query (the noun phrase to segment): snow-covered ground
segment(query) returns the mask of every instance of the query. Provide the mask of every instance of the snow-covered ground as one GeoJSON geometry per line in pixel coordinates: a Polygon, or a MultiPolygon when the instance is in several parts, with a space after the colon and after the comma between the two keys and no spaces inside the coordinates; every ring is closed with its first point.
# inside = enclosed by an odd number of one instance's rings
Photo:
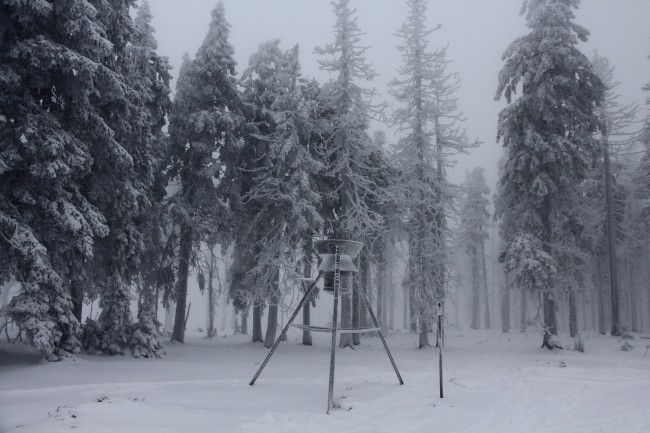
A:
{"type": "Polygon", "coordinates": [[[636,336],[631,351],[620,351],[621,341],[610,337],[585,336],[586,354],[565,350],[552,352],[538,348],[542,339],[536,333],[503,335],[496,331],[448,331],[444,356],[444,399],[438,399],[437,349],[416,350],[414,334],[393,334],[387,339],[405,383],[400,387],[378,338],[364,338],[359,348],[337,352],[335,396],[339,408],[326,415],[329,356],[328,335],[314,334],[314,347],[301,346],[296,330],[287,342],[282,343],[254,386],[247,385],[268,351],[259,344],[251,344],[246,336],[222,337],[207,341],[200,333],[190,333],[185,344],[168,345],[165,359],[155,360],[81,355],[58,363],[44,363],[17,345],[0,345],[0,432],[41,433],[70,432],[178,432],[256,432],[271,433],[364,432],[591,433],[650,433],[650,353],[643,357],[650,340],[636,336]]]}

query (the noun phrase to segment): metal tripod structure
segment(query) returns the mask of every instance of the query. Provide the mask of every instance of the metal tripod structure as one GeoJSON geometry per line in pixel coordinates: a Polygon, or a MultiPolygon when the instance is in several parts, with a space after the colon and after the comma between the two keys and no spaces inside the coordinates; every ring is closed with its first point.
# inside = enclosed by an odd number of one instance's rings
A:
{"type": "Polygon", "coordinates": [[[336,342],[338,333],[358,333],[376,331],[379,336],[400,384],[404,383],[389,349],[378,322],[364,291],[352,286],[352,290],[356,290],[371,318],[374,324],[374,328],[370,327],[356,328],[340,328],[338,321],[338,303],[341,292],[341,258],[351,263],[351,258],[341,253],[343,243],[351,241],[330,240],[321,242],[332,242],[335,248],[333,256],[333,269],[328,269],[324,259],[320,267],[318,276],[311,284],[293,313],[260,367],[248,385],[253,385],[269,361],[278,346],[283,339],[299,312],[310,299],[311,295],[320,279],[329,272],[333,272],[333,293],[334,299],[333,306],[332,327],[323,327],[294,324],[294,327],[317,332],[331,332],[331,347],[329,381],[328,402],[327,412],[329,415],[334,403],[333,399],[335,364],[336,342]]]}

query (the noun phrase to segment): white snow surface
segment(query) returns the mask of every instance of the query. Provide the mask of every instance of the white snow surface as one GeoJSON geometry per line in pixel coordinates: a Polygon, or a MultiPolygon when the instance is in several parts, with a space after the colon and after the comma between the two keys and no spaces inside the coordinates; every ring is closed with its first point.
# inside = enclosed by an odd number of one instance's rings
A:
{"type": "Polygon", "coordinates": [[[254,386],[247,385],[268,352],[260,343],[252,344],[247,336],[220,336],[210,341],[197,331],[188,335],[185,344],[167,344],[167,356],[160,360],[81,355],[56,363],[46,363],[19,345],[0,344],[0,432],[30,433],[83,432],[102,433],[241,432],[286,433],[353,432],[576,433],[650,433],[650,353],[643,357],[650,340],[637,335],[631,342],[635,349],[621,352],[622,340],[598,335],[584,335],[585,354],[566,349],[553,352],[539,348],[542,337],[535,332],[448,331],[444,351],[444,399],[438,396],[438,352],[436,348],[417,350],[417,334],[392,333],[387,340],[405,383],[400,387],[378,337],[363,337],[361,347],[337,351],[335,396],[338,408],[326,415],[329,362],[329,335],[314,334],[314,347],[300,345],[299,331],[292,331],[287,342],[283,341],[254,386]]]}

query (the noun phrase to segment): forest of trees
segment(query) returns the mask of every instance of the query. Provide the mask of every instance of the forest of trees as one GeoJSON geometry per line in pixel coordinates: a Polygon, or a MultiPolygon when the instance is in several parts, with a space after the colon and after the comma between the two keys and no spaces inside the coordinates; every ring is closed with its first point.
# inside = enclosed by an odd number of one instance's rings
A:
{"type": "MultiPolygon", "coordinates": [[[[298,45],[283,50],[281,40],[262,41],[239,75],[224,4],[216,4],[203,42],[193,57],[186,53],[172,97],[169,59],[159,53],[147,0],[43,0],[24,2],[0,0],[0,292],[19,287],[0,311],[0,330],[15,329],[18,337],[52,362],[78,352],[163,357],[163,338],[184,342],[190,306],[187,293],[194,275],[209,297],[208,337],[215,336],[216,292],[225,294],[238,315],[237,331],[247,333],[250,313],[253,341],[272,346],[286,300],[317,267],[311,244],[314,238],[353,239],[364,243],[354,283],[370,295],[382,327],[417,332],[418,348],[428,347],[438,301],[444,303],[447,327],[540,329],[544,348],[565,348],[558,331],[568,329],[575,350],[584,350],[580,330],[614,335],[650,330],[650,128],[644,108],[619,100],[615,67],[597,53],[590,59],[577,47],[590,33],[573,21],[580,0],[526,0],[522,12],[529,31],[505,48],[495,99],[507,102],[494,126],[503,150],[497,187],[491,192],[481,166],[468,171],[463,185],[453,185],[447,173],[459,156],[482,144],[468,136],[458,94],[462,82],[435,27],[427,23],[427,0],[405,0],[405,20],[396,33],[402,61],[388,87],[389,105],[372,86],[376,75],[365,54],[364,35],[350,0],[333,0],[334,25],[330,43],[315,49],[320,67],[332,79],[323,83],[302,75],[298,45]],[[159,306],[174,314],[169,336],[159,320],[159,306]],[[83,307],[91,302],[100,308],[97,317],[83,317],[83,307]],[[220,276],[216,256],[227,258],[227,275],[220,276]]],[[[361,327],[368,321],[355,294],[342,296],[342,327],[361,327]]],[[[359,345],[361,334],[341,334],[340,347],[359,345]]]]}

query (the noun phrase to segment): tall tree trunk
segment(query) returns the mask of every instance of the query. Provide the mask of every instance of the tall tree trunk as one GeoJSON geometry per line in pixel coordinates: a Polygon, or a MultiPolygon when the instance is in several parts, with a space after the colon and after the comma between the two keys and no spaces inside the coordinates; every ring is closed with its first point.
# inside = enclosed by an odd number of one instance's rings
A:
{"type": "Polygon", "coordinates": [[[510,279],[508,273],[504,271],[504,284],[501,288],[501,324],[502,332],[505,333],[509,332],[510,328],[510,279]]]}
{"type": "MultiPolygon", "coordinates": [[[[544,329],[543,342],[542,346],[552,350],[557,347],[554,341],[557,336],[557,322],[556,303],[553,295],[554,289],[553,282],[551,281],[548,288],[543,292],[544,320],[544,329]]],[[[551,218],[550,218],[552,206],[551,198],[548,194],[544,200],[542,215],[540,215],[543,223],[543,232],[542,239],[545,251],[549,256],[553,257],[553,252],[551,246],[553,243],[553,233],[551,225],[551,218]]]]}
{"type": "Polygon", "coordinates": [[[527,301],[526,294],[525,290],[521,289],[519,290],[520,296],[520,331],[525,332],[527,328],[527,301]]]}
{"type": "Polygon", "coordinates": [[[210,262],[208,272],[208,322],[207,337],[212,338],[217,335],[215,324],[215,315],[216,299],[214,287],[213,283],[215,262],[214,249],[213,245],[208,248],[210,248],[210,262]]]}
{"type": "Polygon", "coordinates": [[[255,304],[253,308],[253,325],[252,342],[263,342],[262,333],[262,314],[263,306],[260,302],[260,304],[255,304]]]}
{"type": "Polygon", "coordinates": [[[267,319],[267,324],[266,335],[264,345],[267,348],[271,348],[275,342],[276,333],[278,325],[278,310],[281,296],[280,295],[279,284],[280,272],[279,274],[279,267],[275,272],[274,278],[272,284],[270,296],[269,309],[267,319]]]}
{"type": "MultiPolygon", "coordinates": [[[[305,254],[303,265],[303,278],[311,278],[312,269],[311,254],[305,254]]],[[[310,326],[310,317],[311,299],[303,305],[303,316],[302,323],[306,326],[310,326]]],[[[310,346],[312,345],[312,336],[310,330],[303,330],[302,339],[302,344],[310,346]]],[[[310,283],[303,283],[303,287],[305,291],[308,290],[310,283]]],[[[310,240],[307,242],[311,242],[310,240]]]]}
{"type": "MultiPolygon", "coordinates": [[[[360,328],[360,304],[361,300],[358,293],[359,287],[358,278],[353,278],[353,286],[354,288],[352,294],[352,328],[360,328]]],[[[355,332],[352,336],[353,345],[360,345],[360,334],[355,332]]]]}
{"type": "MultiPolygon", "coordinates": [[[[650,278],[649,278],[645,281],[648,281],[648,286],[646,289],[646,300],[648,303],[648,305],[646,305],[646,311],[645,309],[646,316],[648,320],[648,332],[650,332],[650,278]]],[[[650,269],[650,256],[648,259],[648,268],[647,266],[645,270],[650,269]]]]}
{"type": "Polygon", "coordinates": [[[574,292],[573,288],[569,287],[569,324],[570,336],[573,338],[577,336],[578,334],[577,317],[577,313],[576,296],[574,292]]]}
{"type": "Polygon", "coordinates": [[[384,313],[383,308],[383,294],[384,290],[385,270],[385,266],[381,265],[377,265],[376,280],[376,306],[376,313],[377,319],[380,325],[383,326],[383,317],[384,313]]]}
{"type": "Polygon", "coordinates": [[[240,328],[240,333],[244,335],[248,335],[248,323],[249,307],[247,306],[241,311],[240,328]]]}
{"type": "MultiPolygon", "coordinates": [[[[352,297],[349,288],[341,294],[341,328],[348,328],[352,327],[352,297]]],[[[342,348],[350,347],[353,348],[353,343],[352,334],[348,333],[341,333],[339,339],[339,347],[342,348]]]]}
{"type": "Polygon", "coordinates": [[[409,291],[409,317],[410,319],[409,324],[411,332],[417,332],[418,327],[417,326],[419,316],[417,312],[417,305],[414,294],[414,289],[411,287],[409,291]]]}
{"type": "Polygon", "coordinates": [[[480,241],[480,246],[479,244],[481,261],[482,276],[481,281],[484,291],[485,313],[484,321],[486,329],[491,329],[490,306],[487,279],[486,262],[484,241],[480,241]]]}
{"type": "Polygon", "coordinates": [[[613,212],[613,202],[611,182],[611,175],[609,154],[607,142],[608,138],[607,134],[603,134],[602,138],[604,157],[605,178],[606,218],[606,233],[608,245],[608,250],[610,282],[611,310],[611,335],[616,336],[621,335],[619,294],[617,260],[616,254],[614,217],[613,212]]]}
{"type": "Polygon", "coordinates": [[[188,284],[189,266],[192,252],[193,236],[193,229],[191,225],[187,224],[182,224],[181,229],[179,252],[178,283],[178,288],[176,296],[176,311],[173,331],[171,340],[174,341],[184,342],[186,311],[186,305],[188,284]]]}
{"type": "Polygon", "coordinates": [[[73,306],[73,314],[80,324],[82,323],[83,295],[83,291],[78,281],[74,277],[71,282],[71,298],[73,306]]]}
{"type": "Polygon", "coordinates": [[[479,329],[480,315],[480,294],[478,260],[477,249],[476,244],[472,242],[470,246],[471,265],[472,273],[472,314],[471,329],[479,329]]]}
{"type": "Polygon", "coordinates": [[[542,346],[552,350],[558,347],[554,340],[557,335],[557,325],[556,306],[556,302],[548,292],[544,292],[543,295],[544,317],[544,333],[542,346]]]}
{"type": "MultiPolygon", "coordinates": [[[[364,250],[360,256],[359,277],[359,281],[361,285],[360,289],[362,290],[368,300],[370,275],[368,255],[364,250]]],[[[369,322],[368,313],[366,308],[361,308],[360,322],[362,327],[368,327],[369,322]]]]}
{"type": "Polygon", "coordinates": [[[395,299],[395,289],[393,279],[394,259],[391,258],[389,261],[388,273],[387,278],[387,299],[386,306],[387,324],[387,329],[392,330],[394,329],[394,321],[395,299]]]}
{"type": "Polygon", "coordinates": [[[402,320],[403,329],[405,330],[409,329],[410,320],[409,319],[409,292],[402,284],[403,298],[403,322],[402,320]]]}
{"type": "Polygon", "coordinates": [[[640,329],[638,317],[638,305],[642,299],[639,295],[639,292],[637,288],[637,280],[635,276],[633,271],[632,258],[628,256],[627,261],[627,275],[629,291],[629,299],[631,330],[633,332],[640,332],[640,329]]]}
{"type": "Polygon", "coordinates": [[[160,285],[156,284],[155,289],[154,310],[157,326],[157,330],[159,333],[160,329],[160,323],[158,320],[159,305],[160,295],[160,285]]]}
{"type": "Polygon", "coordinates": [[[173,318],[175,315],[175,303],[171,300],[170,300],[165,310],[165,317],[164,326],[166,330],[172,329],[173,327],[173,318]]]}
{"type": "Polygon", "coordinates": [[[604,288],[603,284],[602,268],[601,263],[602,265],[600,254],[597,253],[596,256],[596,289],[597,293],[598,315],[598,330],[601,335],[606,335],[605,326],[605,297],[603,292],[604,288]]]}
{"type": "Polygon", "coordinates": [[[418,347],[419,349],[430,346],[430,344],[428,338],[428,332],[429,324],[427,323],[425,318],[423,314],[420,314],[420,325],[419,340],[418,347]]]}

